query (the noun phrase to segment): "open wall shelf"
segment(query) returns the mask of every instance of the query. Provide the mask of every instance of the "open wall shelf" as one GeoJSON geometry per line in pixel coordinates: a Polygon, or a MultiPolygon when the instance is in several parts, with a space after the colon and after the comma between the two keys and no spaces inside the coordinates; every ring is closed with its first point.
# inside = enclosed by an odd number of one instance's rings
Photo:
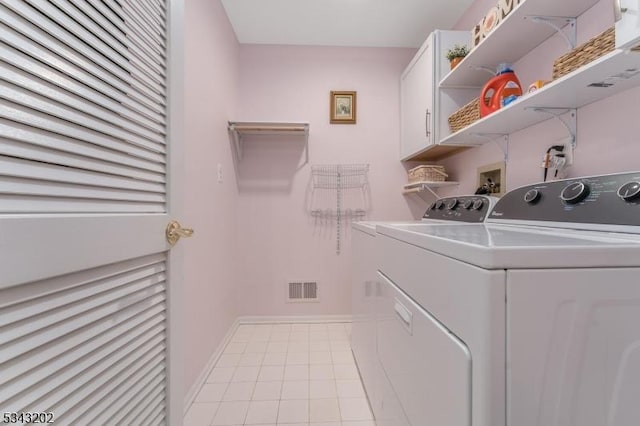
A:
{"type": "Polygon", "coordinates": [[[547,25],[534,22],[529,18],[533,16],[562,17],[571,18],[577,17],[596,4],[599,0],[521,0],[520,4],[479,44],[465,57],[461,63],[444,77],[440,83],[440,88],[482,87],[488,79],[486,71],[477,68],[483,67],[495,70],[497,65],[503,62],[514,63],[557,32],[547,25]]]}
{"type": "Polygon", "coordinates": [[[549,115],[539,112],[539,108],[576,109],[640,85],[640,55],[616,50],[550,83],[537,91],[523,96],[509,105],[442,139],[439,144],[448,145],[481,145],[491,140],[484,135],[492,134],[496,135],[512,133],[549,119],[549,115]]]}

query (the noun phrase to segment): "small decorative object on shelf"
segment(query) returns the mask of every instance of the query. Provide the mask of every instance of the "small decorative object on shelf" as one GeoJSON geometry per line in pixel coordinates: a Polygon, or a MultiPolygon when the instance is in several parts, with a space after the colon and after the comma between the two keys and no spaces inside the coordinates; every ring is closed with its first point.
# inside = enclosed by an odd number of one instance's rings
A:
{"type": "Polygon", "coordinates": [[[330,124],[356,124],[356,91],[331,91],[330,96],[330,124]]]}
{"type": "Polygon", "coordinates": [[[469,47],[466,45],[456,44],[451,48],[446,51],[446,57],[450,62],[450,68],[453,69],[456,67],[469,52],[469,47]]]}
{"type": "Polygon", "coordinates": [[[441,182],[445,181],[448,176],[445,171],[444,166],[436,165],[421,165],[408,170],[408,179],[409,183],[424,182],[441,182]]]}
{"type": "Polygon", "coordinates": [[[492,7],[477,25],[472,30],[472,43],[473,47],[477,46],[501,21],[505,19],[508,14],[519,4],[524,0],[499,0],[497,6],[492,7]]]}

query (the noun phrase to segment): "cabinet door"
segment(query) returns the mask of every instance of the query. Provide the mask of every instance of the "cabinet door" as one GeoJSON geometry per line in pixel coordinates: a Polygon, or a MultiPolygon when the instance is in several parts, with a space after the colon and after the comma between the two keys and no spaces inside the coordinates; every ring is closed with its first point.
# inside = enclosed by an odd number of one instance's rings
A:
{"type": "Polygon", "coordinates": [[[411,155],[423,150],[434,142],[433,133],[433,93],[434,89],[433,42],[433,34],[427,40],[401,77],[401,139],[400,148],[401,159],[405,159],[411,155]]]}
{"type": "Polygon", "coordinates": [[[616,48],[629,48],[638,47],[640,44],[640,1],[636,0],[613,0],[616,7],[616,48]]]}
{"type": "Polygon", "coordinates": [[[384,371],[399,402],[399,409],[393,413],[396,419],[395,425],[402,424],[403,413],[408,419],[410,425],[471,426],[471,354],[466,344],[441,324],[438,320],[408,297],[393,283],[380,273],[381,296],[378,302],[378,355],[384,371]]]}

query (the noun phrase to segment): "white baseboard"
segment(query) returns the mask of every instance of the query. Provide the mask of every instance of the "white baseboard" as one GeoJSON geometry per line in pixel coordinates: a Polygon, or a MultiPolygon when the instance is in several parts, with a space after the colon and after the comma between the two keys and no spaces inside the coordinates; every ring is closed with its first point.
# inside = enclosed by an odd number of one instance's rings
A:
{"type": "Polygon", "coordinates": [[[217,348],[213,353],[202,372],[190,388],[184,398],[184,414],[186,414],[200,389],[203,385],[223,352],[225,347],[231,340],[240,323],[239,319],[237,318],[230,327],[225,336],[217,348]]]}
{"type": "Polygon", "coordinates": [[[223,352],[226,346],[232,338],[239,325],[244,324],[259,324],[288,323],[321,323],[352,322],[352,315],[302,315],[300,316],[242,316],[237,318],[232,325],[222,341],[210,358],[202,372],[186,394],[184,400],[184,414],[186,414],[200,389],[203,385],[223,352]]]}
{"type": "Polygon", "coordinates": [[[265,323],[320,323],[343,322],[352,322],[352,315],[302,315],[298,316],[242,316],[237,319],[240,324],[265,323]]]}

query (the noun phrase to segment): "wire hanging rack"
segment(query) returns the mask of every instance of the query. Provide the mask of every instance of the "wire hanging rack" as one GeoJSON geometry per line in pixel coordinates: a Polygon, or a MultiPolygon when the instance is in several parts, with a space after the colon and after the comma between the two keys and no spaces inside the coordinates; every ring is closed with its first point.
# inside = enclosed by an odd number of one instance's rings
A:
{"type": "Polygon", "coordinates": [[[340,254],[341,250],[342,223],[346,220],[361,220],[366,216],[365,193],[368,186],[368,178],[369,164],[334,164],[330,165],[311,165],[311,186],[313,191],[321,189],[326,190],[335,190],[335,210],[331,209],[312,208],[310,212],[312,216],[325,218],[335,220],[336,226],[336,254],[340,254]],[[360,190],[362,197],[362,205],[355,208],[345,208],[344,203],[345,190],[352,190],[360,190]]]}

